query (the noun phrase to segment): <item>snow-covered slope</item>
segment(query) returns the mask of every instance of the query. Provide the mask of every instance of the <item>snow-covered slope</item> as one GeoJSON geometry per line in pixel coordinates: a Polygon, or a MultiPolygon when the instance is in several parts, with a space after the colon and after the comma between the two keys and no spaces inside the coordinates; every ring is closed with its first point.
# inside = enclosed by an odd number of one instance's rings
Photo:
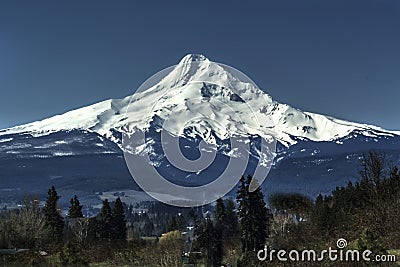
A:
{"type": "Polygon", "coordinates": [[[152,123],[159,124],[166,122],[163,128],[175,135],[181,135],[188,134],[187,128],[191,130],[191,134],[200,136],[206,141],[212,143],[215,136],[222,140],[234,136],[258,135],[263,137],[273,133],[280,142],[287,146],[294,145],[298,139],[308,139],[314,141],[332,141],[346,136],[355,131],[367,136],[394,135],[400,135],[400,132],[388,131],[375,126],[350,122],[318,114],[302,111],[275,101],[263,91],[256,87],[249,79],[238,77],[223,65],[214,63],[203,56],[190,54],[186,56],[162,79],[148,89],[122,99],[107,100],[42,120],[0,131],[0,135],[19,133],[29,133],[35,136],[43,135],[64,130],[81,129],[95,132],[120,145],[122,141],[114,135],[115,131],[124,132],[129,132],[148,129],[152,123]]]}

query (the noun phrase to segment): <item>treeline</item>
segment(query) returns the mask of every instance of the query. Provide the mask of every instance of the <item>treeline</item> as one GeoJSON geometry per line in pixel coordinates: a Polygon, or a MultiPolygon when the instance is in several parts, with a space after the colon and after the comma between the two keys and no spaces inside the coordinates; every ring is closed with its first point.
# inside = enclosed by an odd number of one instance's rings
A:
{"type": "MultiPolygon", "coordinates": [[[[0,217],[0,249],[23,249],[29,251],[22,254],[4,256],[4,261],[17,262],[14,264],[51,264],[70,265],[74,264],[85,265],[89,263],[91,259],[98,259],[101,252],[107,251],[106,246],[125,246],[127,230],[124,205],[119,197],[111,205],[106,198],[98,216],[84,219],[81,206],[76,194],[70,201],[70,205],[67,216],[63,217],[57,203],[60,198],[54,186],[48,190],[47,198],[43,208],[39,208],[39,200],[26,198],[23,207],[19,210],[13,210],[3,211],[0,217]],[[100,253],[94,251],[99,248],[100,253]]],[[[102,255],[109,255],[109,252],[102,255]]]]}
{"type": "Polygon", "coordinates": [[[363,241],[359,238],[368,237],[371,242],[376,240],[382,249],[399,248],[400,244],[400,212],[399,208],[400,200],[400,174],[397,166],[388,166],[384,155],[376,152],[372,152],[363,158],[362,170],[360,172],[361,180],[353,185],[350,181],[346,187],[338,188],[334,191],[331,196],[318,196],[316,200],[315,207],[311,219],[316,222],[318,222],[317,227],[325,236],[342,235],[352,240],[359,241],[358,246],[374,246],[371,244],[359,244],[363,241]]]}
{"type": "MultiPolygon", "coordinates": [[[[205,266],[347,266],[367,266],[367,262],[337,262],[327,259],[323,261],[309,262],[280,262],[276,259],[271,262],[258,261],[256,253],[265,246],[276,251],[283,249],[287,251],[310,249],[321,251],[331,247],[336,248],[338,238],[344,238],[349,243],[345,249],[370,250],[375,254],[386,255],[394,253],[399,257],[400,239],[400,172],[397,166],[390,165],[383,154],[375,151],[362,156],[360,179],[354,183],[349,182],[346,186],[336,188],[331,195],[318,195],[315,199],[299,194],[276,194],[269,197],[269,208],[265,205],[264,198],[259,188],[253,192],[249,192],[250,184],[253,178],[249,176],[245,180],[242,176],[236,199],[236,206],[232,201],[224,202],[219,199],[215,206],[214,218],[205,218],[197,224],[196,237],[192,252],[202,251],[200,262],[196,253],[192,254],[191,263],[205,262],[205,266]]],[[[378,266],[398,266],[393,262],[381,263],[378,266]]]]}
{"type": "Polygon", "coordinates": [[[124,205],[118,197],[114,203],[104,200],[100,213],[95,217],[83,218],[82,207],[76,195],[71,199],[67,217],[63,217],[57,203],[60,198],[53,186],[49,191],[45,206],[40,210],[37,200],[27,200],[22,210],[8,211],[0,217],[1,248],[26,248],[31,250],[17,255],[2,256],[5,262],[26,265],[37,264],[49,264],[53,266],[86,265],[93,263],[105,263],[109,266],[117,266],[124,264],[135,266],[182,266],[185,256],[188,263],[198,263],[207,266],[220,266],[224,264],[250,266],[247,258],[254,261],[247,253],[254,254],[254,250],[262,248],[268,234],[268,225],[272,217],[264,202],[264,197],[259,187],[253,192],[249,192],[249,186],[253,177],[241,178],[236,201],[218,199],[214,208],[210,205],[196,208],[178,208],[160,203],[150,203],[137,214],[134,207],[124,205]],[[157,229],[164,232],[159,235],[154,234],[157,229]]]}
{"type": "Polygon", "coordinates": [[[156,236],[160,236],[164,233],[175,230],[186,231],[186,227],[194,225],[194,218],[203,216],[202,213],[213,211],[213,207],[210,205],[204,205],[203,207],[189,208],[185,208],[173,206],[164,203],[152,201],[138,202],[134,207],[132,204],[126,207],[126,217],[128,224],[128,236],[133,237],[148,236],[146,237],[156,236]]]}
{"type": "MultiPolygon", "coordinates": [[[[361,178],[355,184],[349,182],[346,186],[336,188],[331,195],[318,195],[314,201],[304,196],[296,194],[281,194],[270,197],[270,204],[275,211],[273,221],[271,225],[271,237],[275,249],[296,249],[300,250],[305,248],[321,250],[336,246],[336,242],[340,237],[348,241],[347,249],[370,250],[375,254],[387,255],[391,251],[400,249],[400,175],[398,167],[389,165],[384,155],[377,152],[371,152],[363,156],[359,174],[361,178]]],[[[319,262],[316,266],[336,266],[334,262],[319,262]]],[[[393,263],[382,263],[378,266],[397,266],[393,263]]],[[[354,262],[345,266],[356,266],[354,262]]],[[[298,262],[296,266],[303,266],[298,262]]],[[[365,262],[359,265],[364,266],[365,262]]]]}
{"type": "MultiPolygon", "coordinates": [[[[300,262],[258,261],[257,252],[266,246],[275,250],[297,250],[312,249],[319,251],[335,246],[338,239],[343,238],[348,241],[348,249],[370,250],[375,253],[386,254],[393,249],[400,249],[400,173],[398,167],[388,165],[383,154],[372,152],[363,157],[359,181],[335,189],[331,195],[319,195],[314,199],[298,194],[277,194],[269,197],[268,206],[256,179],[250,176],[241,177],[235,199],[218,199],[214,205],[194,208],[181,208],[155,202],[149,202],[126,206],[118,197],[114,203],[104,200],[100,213],[94,218],[83,218],[82,207],[76,195],[71,199],[67,217],[63,218],[57,206],[59,197],[54,187],[49,190],[45,206],[40,210],[37,200],[26,200],[22,209],[17,211],[8,211],[0,215],[0,248],[29,248],[31,252],[24,252],[22,256],[10,255],[1,257],[4,262],[25,265],[44,262],[53,266],[62,265],[78,266],[93,263],[101,263],[107,266],[183,266],[189,264],[203,266],[338,266],[338,262],[325,261],[311,262],[300,262]]],[[[340,266],[364,266],[366,263],[348,263],[340,262],[340,266]]]]}
{"type": "Polygon", "coordinates": [[[214,217],[207,216],[196,223],[195,238],[191,251],[189,262],[195,264],[202,263],[206,266],[255,266],[261,263],[257,260],[256,253],[258,250],[263,249],[269,235],[269,227],[272,220],[272,216],[271,212],[267,207],[260,187],[258,187],[257,180],[249,175],[247,178],[241,177],[238,191],[236,197],[236,205],[231,199],[225,202],[221,199],[217,199],[214,211],[214,217]],[[249,190],[251,188],[257,188],[253,191],[249,190]],[[201,254],[195,253],[200,251],[201,254]]]}

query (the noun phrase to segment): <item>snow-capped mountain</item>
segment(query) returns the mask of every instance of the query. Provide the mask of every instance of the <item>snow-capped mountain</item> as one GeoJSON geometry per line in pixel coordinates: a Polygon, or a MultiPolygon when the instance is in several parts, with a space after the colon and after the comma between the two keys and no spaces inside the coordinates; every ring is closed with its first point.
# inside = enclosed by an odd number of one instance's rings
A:
{"type": "Polygon", "coordinates": [[[132,95],[124,98],[107,100],[42,120],[0,131],[0,204],[9,199],[20,199],[27,194],[44,194],[50,185],[56,185],[61,194],[66,196],[77,194],[91,203],[98,203],[98,192],[140,190],[132,179],[123,156],[123,133],[147,132],[146,142],[139,154],[143,152],[151,154],[151,160],[158,172],[165,174],[178,184],[192,186],[205,184],[224,170],[230,157],[238,157],[228,144],[232,137],[244,137],[250,140],[249,157],[246,169],[236,175],[252,173],[261,160],[260,139],[274,136],[277,141],[275,162],[262,187],[267,194],[280,191],[301,193],[312,196],[321,192],[328,194],[336,187],[358,179],[358,171],[361,155],[372,149],[381,150],[387,154],[393,164],[400,163],[400,132],[385,130],[375,126],[345,121],[327,116],[303,111],[275,101],[245,75],[230,67],[215,63],[200,55],[187,55],[175,66],[164,70],[161,75],[151,78],[132,95]],[[179,136],[181,152],[190,159],[196,159],[200,152],[199,144],[201,140],[217,145],[215,162],[201,172],[186,172],[172,166],[162,151],[160,132],[161,128],[171,136],[179,136]]]}
{"type": "Polygon", "coordinates": [[[299,138],[315,141],[333,141],[344,137],[355,131],[366,136],[398,136],[400,132],[387,131],[375,126],[350,122],[318,114],[302,111],[285,104],[281,104],[275,101],[267,94],[248,81],[243,81],[236,77],[221,65],[213,62],[201,55],[190,54],[184,57],[161,81],[144,91],[121,99],[112,99],[74,110],[39,121],[7,129],[0,131],[0,135],[20,133],[27,133],[38,136],[60,131],[79,129],[95,132],[120,145],[122,141],[116,137],[115,132],[128,132],[136,129],[147,130],[156,119],[164,121],[173,111],[173,123],[169,123],[168,131],[175,135],[182,135],[184,129],[190,127],[193,134],[197,134],[206,141],[214,142],[212,132],[217,137],[223,140],[234,135],[258,135],[262,137],[269,134],[273,131],[277,140],[286,146],[294,145],[299,138]],[[206,119],[193,120],[189,126],[187,120],[199,113],[207,114],[206,119]],[[254,113],[257,117],[257,121],[253,119],[254,113]],[[240,116],[232,116],[239,113],[240,116]]]}

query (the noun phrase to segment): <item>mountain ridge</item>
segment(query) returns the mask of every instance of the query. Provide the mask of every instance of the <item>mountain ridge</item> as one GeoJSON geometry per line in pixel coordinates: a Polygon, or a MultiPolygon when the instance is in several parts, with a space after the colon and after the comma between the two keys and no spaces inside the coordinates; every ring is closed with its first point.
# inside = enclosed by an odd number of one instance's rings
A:
{"type": "MultiPolygon", "coordinates": [[[[262,151],[262,138],[266,135],[273,133],[278,141],[274,147],[275,154],[270,171],[261,186],[267,196],[278,192],[294,192],[313,197],[320,193],[329,194],[333,189],[358,180],[358,167],[363,155],[371,150],[383,151],[394,164],[400,161],[400,132],[385,130],[379,127],[346,121],[315,113],[301,111],[286,104],[279,103],[259,88],[246,76],[226,66],[211,61],[202,56],[188,55],[177,65],[167,69],[156,80],[152,78],[133,94],[121,99],[109,99],[42,120],[6,129],[0,131],[0,178],[2,182],[0,202],[22,199],[24,195],[45,193],[50,184],[55,185],[62,196],[79,194],[86,203],[101,204],[99,197],[104,192],[124,192],[130,189],[140,195],[140,186],[133,181],[124,156],[125,151],[121,141],[125,133],[144,132],[147,139],[137,147],[139,156],[149,157],[149,163],[169,181],[182,186],[200,186],[208,183],[225,171],[231,159],[247,162],[245,169],[234,171],[239,175],[255,174],[258,166],[271,162],[265,156],[269,150],[262,151]],[[215,160],[206,168],[195,172],[182,170],[167,158],[161,132],[175,138],[178,134],[180,151],[187,159],[195,160],[204,152],[215,153],[215,160]],[[239,137],[248,147],[242,154],[229,145],[236,139],[230,137],[239,137]],[[200,145],[201,141],[218,144],[207,149],[200,145]],[[253,114],[258,120],[252,120],[253,114]]],[[[257,179],[264,179],[258,174],[257,179]]],[[[163,187],[156,189],[163,191],[163,187]]]]}
{"type": "Polygon", "coordinates": [[[228,138],[234,134],[243,135],[249,134],[262,136],[267,132],[273,131],[277,140],[287,147],[295,144],[297,138],[315,141],[334,141],[349,135],[356,130],[366,136],[389,136],[400,135],[400,131],[394,131],[386,130],[376,126],[342,120],[320,114],[302,111],[285,104],[278,103],[264,91],[258,88],[247,76],[235,77],[227,66],[212,62],[203,55],[195,54],[188,54],[175,66],[171,67],[159,82],[143,91],[120,99],[109,99],[91,105],[76,109],[38,121],[0,130],[0,138],[7,134],[28,133],[34,136],[39,136],[61,131],[78,129],[95,132],[121,146],[121,140],[115,137],[114,132],[130,132],[137,128],[144,130],[148,129],[150,122],[157,118],[161,118],[161,122],[174,117],[176,122],[167,130],[176,135],[182,135],[185,124],[190,117],[199,114],[207,113],[205,119],[193,122],[194,131],[207,142],[213,142],[203,132],[208,129],[214,131],[220,139],[228,138]],[[259,125],[254,125],[254,121],[247,119],[256,113],[259,125]],[[238,118],[231,117],[232,110],[244,116],[238,118]],[[221,122],[218,126],[214,121],[221,122]]]}

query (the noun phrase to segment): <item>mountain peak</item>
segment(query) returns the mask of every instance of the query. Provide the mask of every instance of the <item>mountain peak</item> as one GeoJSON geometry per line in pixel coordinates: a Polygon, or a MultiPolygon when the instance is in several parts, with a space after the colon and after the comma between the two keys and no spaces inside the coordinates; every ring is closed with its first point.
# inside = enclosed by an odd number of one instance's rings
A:
{"type": "Polygon", "coordinates": [[[362,132],[366,136],[387,136],[400,135],[400,132],[387,131],[375,126],[349,122],[314,113],[305,112],[277,102],[254,84],[247,76],[228,66],[212,62],[203,55],[199,54],[188,54],[181,60],[179,64],[166,69],[163,73],[163,78],[131,96],[120,99],[107,100],[43,120],[7,129],[0,131],[0,136],[13,133],[30,133],[36,136],[64,130],[80,129],[96,132],[116,142],[115,132],[132,132],[137,129],[145,131],[157,120],[164,121],[169,119],[175,123],[168,125],[168,131],[175,135],[183,135],[188,119],[195,118],[191,123],[199,136],[209,142],[214,135],[222,140],[234,136],[240,136],[257,135],[263,137],[269,136],[272,129],[276,134],[276,138],[283,144],[288,146],[296,143],[299,138],[315,141],[333,141],[347,136],[354,131],[362,132]],[[197,119],[200,113],[203,119],[197,119]],[[256,114],[258,121],[253,120],[256,114]]]}
{"type": "Polygon", "coordinates": [[[180,62],[180,64],[190,64],[191,62],[208,61],[210,60],[202,54],[189,54],[185,56],[184,56],[180,62]]]}

